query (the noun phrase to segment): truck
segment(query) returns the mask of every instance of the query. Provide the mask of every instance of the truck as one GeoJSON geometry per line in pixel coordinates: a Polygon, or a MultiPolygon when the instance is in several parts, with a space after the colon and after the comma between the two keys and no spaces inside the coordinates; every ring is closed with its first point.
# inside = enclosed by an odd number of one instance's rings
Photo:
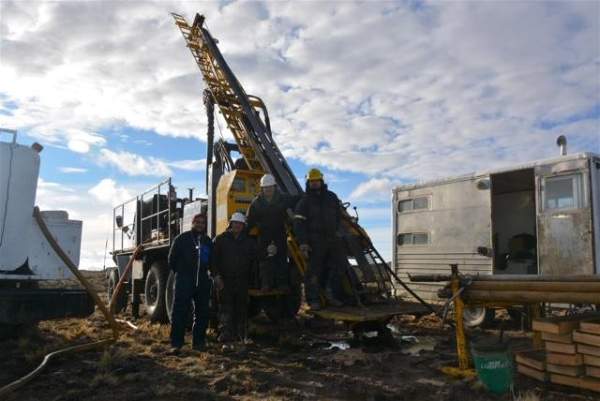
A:
{"type": "MultiPolygon", "coordinates": [[[[113,258],[117,266],[108,273],[109,293],[123,273],[125,265],[138,245],[143,245],[145,250],[142,259],[134,262],[131,276],[125,278],[134,313],[138,313],[141,298],[151,319],[160,321],[168,318],[171,304],[173,275],[167,268],[168,250],[175,236],[184,229],[194,213],[205,209],[208,219],[208,235],[214,237],[227,229],[230,216],[235,212],[245,213],[252,200],[259,191],[259,180],[266,173],[273,175],[280,190],[285,193],[298,196],[303,193],[303,188],[275,142],[266,105],[259,97],[247,94],[225,60],[217,45],[217,41],[204,26],[204,17],[197,13],[191,26],[182,15],[172,13],[173,18],[202,74],[206,86],[203,97],[207,116],[206,190],[207,196],[204,200],[178,197],[169,179],[153,189],[114,209],[113,258]],[[232,144],[222,139],[215,140],[214,129],[215,108],[220,112],[235,140],[232,144]]],[[[376,320],[381,323],[410,309],[394,295],[396,284],[392,279],[391,269],[373,245],[367,233],[347,211],[348,203],[340,204],[342,219],[340,235],[343,244],[345,265],[337,267],[343,272],[340,276],[342,293],[336,295],[345,301],[349,308],[336,311],[329,307],[317,312],[321,317],[360,321],[376,320]]],[[[250,316],[262,310],[274,321],[295,316],[300,307],[302,298],[301,281],[308,264],[300,251],[291,223],[288,228],[288,248],[290,276],[289,291],[261,291],[254,279],[250,291],[250,316]]],[[[120,307],[125,307],[128,303],[125,293],[120,307]]]]}
{"type": "MultiPolygon", "coordinates": [[[[449,264],[457,264],[463,274],[476,275],[508,274],[555,275],[593,275],[600,272],[600,155],[592,153],[566,154],[566,137],[560,136],[557,142],[561,149],[558,157],[512,165],[504,168],[395,187],[392,191],[393,224],[392,228],[393,244],[392,268],[400,277],[407,278],[413,275],[449,273],[449,264]]],[[[490,321],[494,315],[494,309],[473,306],[465,311],[465,323],[469,326],[476,326],[490,321]]],[[[410,282],[409,286],[422,297],[432,302],[437,300],[437,293],[443,283],[410,282]]]]}
{"type": "MultiPolygon", "coordinates": [[[[40,157],[43,147],[37,143],[28,146],[17,143],[17,131],[8,129],[0,128],[0,133],[3,139],[0,143],[0,338],[16,335],[22,326],[34,324],[42,320],[72,317],[84,317],[89,315],[95,310],[93,300],[84,289],[68,289],[60,284],[63,280],[73,279],[73,274],[50,246],[34,216],[34,209],[40,166],[40,157]],[[6,134],[12,137],[9,141],[4,140],[6,134]],[[48,283],[58,284],[52,286],[48,283]]],[[[40,213],[41,217],[58,244],[75,265],[79,265],[82,228],[82,221],[69,219],[68,212],[61,210],[47,210],[40,213]]]]}

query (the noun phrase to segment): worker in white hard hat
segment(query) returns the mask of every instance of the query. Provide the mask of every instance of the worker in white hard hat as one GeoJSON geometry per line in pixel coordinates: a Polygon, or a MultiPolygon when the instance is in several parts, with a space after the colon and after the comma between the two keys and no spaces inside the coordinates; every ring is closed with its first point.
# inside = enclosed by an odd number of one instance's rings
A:
{"type": "Polygon", "coordinates": [[[248,293],[250,274],[256,263],[256,245],[255,240],[246,234],[246,218],[243,213],[237,212],[231,216],[229,227],[226,231],[216,237],[213,252],[213,273],[215,277],[215,283],[219,296],[220,322],[220,329],[219,340],[223,342],[242,340],[246,340],[246,333],[248,301],[248,293]]]}
{"type": "Polygon", "coordinates": [[[259,262],[259,277],[261,290],[268,291],[272,289],[289,290],[290,286],[290,275],[288,262],[286,224],[290,215],[299,198],[282,193],[277,187],[275,178],[270,174],[265,174],[260,181],[261,192],[252,200],[248,210],[248,230],[251,235],[257,235],[257,250],[259,262]]]}

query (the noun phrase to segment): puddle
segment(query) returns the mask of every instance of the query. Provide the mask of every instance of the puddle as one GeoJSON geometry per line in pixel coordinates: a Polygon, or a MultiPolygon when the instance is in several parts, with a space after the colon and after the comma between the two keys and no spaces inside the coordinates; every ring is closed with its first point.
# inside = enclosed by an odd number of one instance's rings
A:
{"type": "Polygon", "coordinates": [[[402,341],[410,343],[407,345],[400,351],[404,354],[412,356],[419,356],[421,351],[433,351],[437,343],[435,339],[431,337],[422,337],[418,338],[414,336],[403,336],[402,341]]]}

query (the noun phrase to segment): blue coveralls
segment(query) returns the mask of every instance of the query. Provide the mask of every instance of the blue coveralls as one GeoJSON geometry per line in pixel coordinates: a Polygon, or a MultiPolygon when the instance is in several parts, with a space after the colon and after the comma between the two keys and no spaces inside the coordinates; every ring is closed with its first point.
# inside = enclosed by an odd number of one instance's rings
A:
{"type": "Polygon", "coordinates": [[[205,343],[206,334],[209,318],[209,305],[212,283],[209,277],[208,272],[212,255],[212,243],[209,237],[203,234],[197,237],[193,232],[189,231],[183,233],[176,238],[172,246],[169,256],[169,266],[175,273],[175,286],[171,328],[171,345],[178,348],[183,346],[185,332],[190,306],[193,302],[193,308],[192,347],[202,347],[205,343]]]}

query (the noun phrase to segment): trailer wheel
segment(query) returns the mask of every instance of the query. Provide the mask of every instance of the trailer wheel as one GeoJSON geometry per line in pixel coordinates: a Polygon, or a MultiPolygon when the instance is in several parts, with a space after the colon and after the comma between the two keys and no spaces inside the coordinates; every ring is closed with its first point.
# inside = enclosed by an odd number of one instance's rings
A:
{"type": "MultiPolygon", "coordinates": [[[[117,285],[119,281],[119,278],[117,269],[113,269],[110,273],[107,280],[107,288],[109,303],[112,298],[117,285]]],[[[117,298],[115,304],[115,313],[120,313],[126,308],[127,304],[127,294],[124,287],[117,298]]]]}
{"type": "Polygon", "coordinates": [[[495,317],[495,309],[487,308],[483,306],[473,306],[471,307],[465,307],[463,315],[463,321],[465,326],[471,328],[479,327],[483,327],[487,325],[493,321],[495,317]]]}
{"type": "Polygon", "coordinates": [[[145,301],[146,311],[151,321],[164,323],[168,320],[165,294],[168,277],[168,273],[165,261],[155,261],[151,266],[145,281],[145,301]]]}

